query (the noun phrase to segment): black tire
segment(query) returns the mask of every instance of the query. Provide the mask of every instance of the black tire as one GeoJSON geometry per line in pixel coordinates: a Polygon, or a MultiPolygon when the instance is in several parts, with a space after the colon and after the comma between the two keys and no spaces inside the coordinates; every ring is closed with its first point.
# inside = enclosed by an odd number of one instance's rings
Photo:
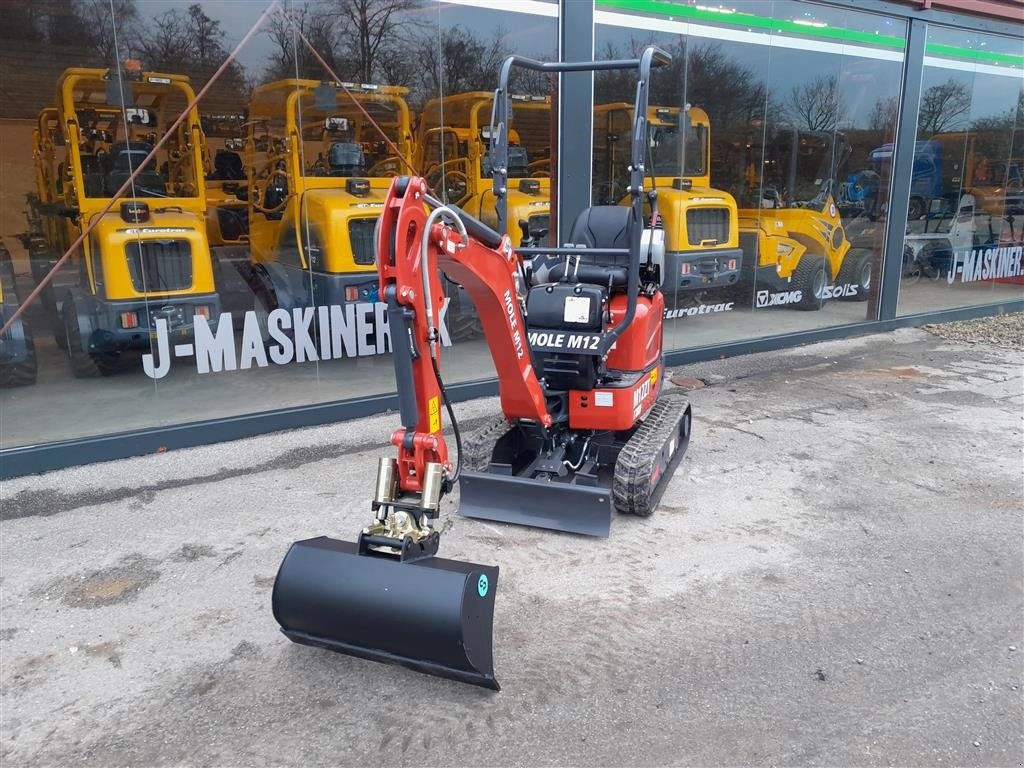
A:
{"type": "Polygon", "coordinates": [[[69,296],[63,304],[63,310],[66,348],[73,375],[77,378],[94,378],[100,376],[110,375],[116,372],[119,353],[115,352],[89,353],[85,348],[78,323],[74,300],[69,296]]]}
{"type": "Polygon", "coordinates": [[[475,313],[464,313],[460,311],[453,314],[450,310],[446,316],[446,321],[450,338],[454,342],[465,341],[480,337],[483,333],[481,321],[475,313]]]}
{"type": "Polygon", "coordinates": [[[23,321],[22,326],[26,349],[26,358],[19,363],[7,365],[0,365],[0,388],[10,388],[31,385],[35,383],[37,376],[37,364],[34,343],[29,327],[23,321]]]}
{"type": "Polygon", "coordinates": [[[458,458],[461,470],[477,472],[487,471],[497,440],[509,430],[510,426],[504,416],[499,414],[488,418],[482,426],[462,436],[462,454],[458,458]]]}
{"type": "Polygon", "coordinates": [[[836,282],[840,285],[857,285],[857,295],[840,297],[843,301],[866,301],[871,288],[872,258],[872,253],[856,252],[850,250],[844,258],[836,282]]]}
{"type": "Polygon", "coordinates": [[[802,296],[800,301],[794,305],[795,309],[806,311],[820,310],[824,302],[824,293],[828,280],[828,274],[825,259],[817,255],[805,254],[800,260],[793,274],[792,281],[793,289],[801,291],[802,296]]]}
{"type": "Polygon", "coordinates": [[[269,346],[271,342],[268,319],[270,312],[276,308],[276,303],[269,290],[264,287],[260,287],[253,293],[253,309],[264,347],[269,346]]]}
{"type": "Polygon", "coordinates": [[[482,323],[471,301],[458,285],[442,274],[442,286],[446,296],[449,297],[449,304],[445,318],[446,325],[452,342],[466,341],[483,335],[482,323]]]}

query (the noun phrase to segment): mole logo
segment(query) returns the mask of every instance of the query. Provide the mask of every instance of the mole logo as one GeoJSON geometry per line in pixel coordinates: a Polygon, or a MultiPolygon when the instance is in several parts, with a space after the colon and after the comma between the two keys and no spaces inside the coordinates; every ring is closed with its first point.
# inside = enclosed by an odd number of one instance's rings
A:
{"type": "MultiPolygon", "coordinates": [[[[289,310],[278,308],[268,313],[264,326],[254,311],[245,312],[238,320],[228,311],[212,321],[200,315],[193,316],[192,343],[172,343],[172,338],[189,328],[170,328],[166,318],[156,318],[152,338],[153,351],[142,355],[143,370],[150,378],[161,379],[169,373],[173,358],[194,358],[197,372],[201,374],[283,365],[385,354],[391,351],[392,344],[386,305],[382,301],[313,307],[299,307],[289,310]]],[[[450,299],[445,298],[441,307],[438,324],[443,347],[452,346],[445,319],[450,299]]]]}

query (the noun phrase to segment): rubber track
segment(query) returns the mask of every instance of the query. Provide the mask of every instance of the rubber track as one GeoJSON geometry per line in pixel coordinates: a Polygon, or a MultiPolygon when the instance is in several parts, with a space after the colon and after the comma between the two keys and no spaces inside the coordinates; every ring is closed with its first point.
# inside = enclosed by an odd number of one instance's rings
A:
{"type": "MultiPolygon", "coordinates": [[[[620,451],[615,467],[612,490],[614,506],[621,513],[649,516],[654,511],[650,505],[652,487],[650,482],[655,463],[666,443],[677,429],[686,407],[687,402],[682,393],[663,393],[658,402],[654,405],[649,414],[620,451]]],[[[676,451],[685,450],[686,445],[680,444],[676,451]]],[[[663,476],[660,481],[667,482],[667,476],[663,476]]]]}
{"type": "Polygon", "coordinates": [[[469,434],[464,436],[462,443],[463,455],[459,457],[463,469],[470,471],[485,471],[489,465],[496,441],[511,427],[503,415],[497,415],[492,417],[491,421],[469,434]]]}

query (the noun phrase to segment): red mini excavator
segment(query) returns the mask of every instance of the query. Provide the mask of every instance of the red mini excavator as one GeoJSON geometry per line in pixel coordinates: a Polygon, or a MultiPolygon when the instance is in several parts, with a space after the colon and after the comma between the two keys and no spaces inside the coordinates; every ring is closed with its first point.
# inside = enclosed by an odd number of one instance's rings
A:
{"type": "Polygon", "coordinates": [[[496,689],[491,638],[498,568],[438,558],[439,534],[432,526],[443,496],[459,484],[462,515],[595,535],[608,535],[613,511],[650,515],[690,439],[690,408],[681,398],[659,397],[663,383],[661,266],[663,249],[655,192],[644,193],[647,97],[651,68],[670,61],[665,53],[651,46],[636,60],[549,64],[512,56],[502,66],[490,134],[499,230],[504,228],[510,118],[508,80],[513,65],[545,72],[626,69],[639,71],[629,180],[632,205],[590,207],[577,218],[565,247],[512,246],[509,237],[433,197],[423,178],[399,177],[391,185],[378,226],[377,244],[380,296],[387,302],[402,427],[391,436],[398,455],[380,459],[371,522],[353,543],[322,537],[293,543],[279,570],[273,593],[273,614],[291,640],[496,689]],[[478,312],[499,379],[503,425],[463,445],[441,378],[438,321],[443,298],[438,268],[467,291],[478,312]],[[452,463],[442,431],[442,405],[451,418],[459,456],[452,463]],[[555,261],[540,281],[528,262],[539,255],[555,261]]]}

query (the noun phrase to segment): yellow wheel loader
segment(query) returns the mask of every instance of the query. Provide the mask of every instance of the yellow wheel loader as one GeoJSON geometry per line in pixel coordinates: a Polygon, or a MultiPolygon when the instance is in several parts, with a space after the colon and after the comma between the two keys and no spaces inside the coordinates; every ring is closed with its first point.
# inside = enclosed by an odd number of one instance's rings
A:
{"type": "Polygon", "coordinates": [[[244,115],[202,115],[204,144],[202,150],[204,171],[206,183],[207,215],[207,232],[211,248],[218,249],[241,246],[247,249],[248,237],[248,208],[244,189],[247,179],[243,158],[245,143],[246,119],[244,115]]]}
{"type": "MultiPolygon", "coordinates": [[[[647,176],[658,193],[658,209],[665,234],[665,261],[662,285],[670,304],[682,297],[683,292],[694,292],[731,286],[738,283],[744,254],[739,246],[736,201],[729,193],[712,188],[710,174],[710,122],[704,110],[690,106],[686,108],[651,106],[648,110],[647,176]]],[[[631,148],[628,142],[633,123],[633,106],[625,102],[596,106],[594,122],[594,185],[597,202],[628,204],[629,159],[631,148]]]]}
{"type": "Polygon", "coordinates": [[[255,309],[264,329],[271,310],[378,301],[374,232],[391,178],[406,172],[413,155],[413,142],[406,88],[369,84],[324,82],[290,78],[256,88],[250,104],[246,159],[248,182],[248,209],[251,261],[246,276],[254,295],[255,309]]]}
{"type": "Polygon", "coordinates": [[[94,225],[90,235],[46,289],[42,301],[51,314],[57,343],[66,349],[74,375],[83,377],[114,372],[120,355],[127,350],[149,350],[159,334],[184,350],[194,338],[196,323],[215,326],[220,312],[205,224],[206,204],[202,157],[203,140],[198,113],[193,107],[179,130],[151,161],[146,159],[164,132],[195,98],[186,76],[142,71],[137,62],[127,62],[123,70],[71,68],[62,73],[57,86],[57,106],[41,111],[34,148],[38,193],[30,213],[32,273],[39,281],[89,225],[94,225]],[[146,164],[119,201],[104,214],[104,208],[140,165],[146,164]]]}
{"type": "Polygon", "coordinates": [[[748,168],[749,191],[740,210],[740,239],[745,254],[743,289],[753,289],[754,305],[759,308],[786,306],[800,310],[818,310],[829,299],[867,301],[871,282],[872,262],[871,251],[851,248],[833,193],[836,171],[845,161],[850,149],[842,135],[785,130],[768,139],[762,160],[759,149],[752,153],[748,168]],[[772,169],[773,176],[757,175],[756,164],[772,169]],[[811,181],[805,170],[809,164],[818,170],[811,181]],[[808,194],[814,195],[801,202],[799,198],[808,194]]]}
{"type": "MultiPolygon", "coordinates": [[[[491,227],[497,226],[496,199],[493,189],[490,149],[492,142],[490,135],[494,96],[492,92],[467,92],[429,101],[421,114],[418,128],[416,165],[439,199],[458,206],[491,227]]],[[[538,241],[544,240],[549,234],[551,165],[551,102],[549,97],[521,95],[510,95],[516,128],[510,129],[509,141],[507,206],[508,234],[517,248],[525,236],[538,241]]]]}

